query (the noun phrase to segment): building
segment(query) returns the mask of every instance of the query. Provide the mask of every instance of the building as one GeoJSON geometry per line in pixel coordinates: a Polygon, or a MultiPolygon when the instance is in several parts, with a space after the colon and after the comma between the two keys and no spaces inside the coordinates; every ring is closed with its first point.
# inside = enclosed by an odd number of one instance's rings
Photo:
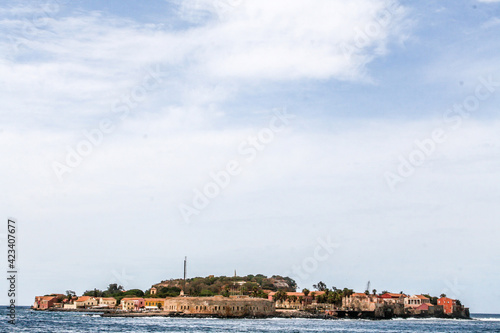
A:
{"type": "Polygon", "coordinates": [[[87,308],[96,306],[100,303],[99,302],[96,298],[89,296],[80,296],[74,303],[76,308],[87,308]]]}
{"type": "Polygon", "coordinates": [[[378,296],[384,303],[391,304],[404,304],[404,299],[408,296],[404,294],[390,293],[385,293],[385,294],[378,296]]]}
{"type": "Polygon", "coordinates": [[[47,309],[53,307],[56,302],[57,304],[58,297],[54,296],[37,296],[36,295],[35,300],[33,307],[35,309],[47,309]]]}
{"type": "Polygon", "coordinates": [[[382,303],[382,299],[375,295],[368,295],[364,293],[354,293],[349,296],[343,297],[342,300],[342,308],[347,310],[366,311],[376,311],[377,305],[382,303]]]}
{"type": "Polygon", "coordinates": [[[150,294],[153,295],[157,294],[157,288],[156,287],[152,287],[150,290],[150,294]]]}
{"type": "Polygon", "coordinates": [[[405,308],[416,308],[425,303],[431,304],[430,299],[425,296],[421,295],[412,295],[414,296],[405,297],[404,300],[404,304],[405,308]]]}
{"type": "Polygon", "coordinates": [[[430,303],[423,303],[417,307],[413,308],[412,309],[414,314],[424,314],[433,315],[436,311],[436,307],[430,303]]]}
{"type": "Polygon", "coordinates": [[[165,299],[161,298],[146,298],[144,299],[145,305],[145,309],[152,310],[158,310],[163,308],[164,307],[165,299]]]}
{"type": "Polygon", "coordinates": [[[117,300],[113,297],[101,297],[97,300],[99,300],[99,306],[102,307],[114,308],[116,305],[117,300]]]}
{"type": "Polygon", "coordinates": [[[246,296],[225,297],[221,296],[215,296],[211,297],[174,297],[165,299],[164,307],[164,311],[171,312],[181,312],[187,314],[201,314],[221,316],[267,316],[272,315],[275,311],[275,306],[273,301],[260,298],[253,298],[246,296]]]}
{"type": "Polygon", "coordinates": [[[138,311],[143,308],[144,308],[145,304],[145,302],[144,298],[124,298],[121,300],[121,304],[122,310],[127,311],[138,311]]]}
{"type": "Polygon", "coordinates": [[[437,304],[443,306],[443,309],[444,313],[449,314],[451,314],[455,312],[457,307],[457,303],[456,300],[446,297],[442,297],[438,299],[437,304]]]}

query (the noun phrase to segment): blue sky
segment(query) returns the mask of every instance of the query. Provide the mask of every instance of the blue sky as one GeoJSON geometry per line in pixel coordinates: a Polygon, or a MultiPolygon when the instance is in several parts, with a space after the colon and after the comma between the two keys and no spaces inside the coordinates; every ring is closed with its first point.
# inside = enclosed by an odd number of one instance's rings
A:
{"type": "Polygon", "coordinates": [[[411,293],[446,293],[470,306],[473,312],[500,312],[498,305],[498,189],[500,154],[498,110],[500,82],[499,59],[500,1],[436,1],[418,2],[381,0],[331,1],[198,0],[141,2],[131,1],[50,1],[46,3],[6,1],[0,9],[0,94],[1,212],[19,221],[20,304],[30,304],[35,295],[72,289],[78,292],[118,282],[129,288],[146,289],[158,281],[181,276],[183,256],[189,256],[189,276],[216,274],[289,274],[304,288],[322,279],[328,286],[349,287],[362,292],[369,279],[374,288],[411,293]],[[326,257],[318,256],[316,248],[325,242],[334,244],[326,257]]]}

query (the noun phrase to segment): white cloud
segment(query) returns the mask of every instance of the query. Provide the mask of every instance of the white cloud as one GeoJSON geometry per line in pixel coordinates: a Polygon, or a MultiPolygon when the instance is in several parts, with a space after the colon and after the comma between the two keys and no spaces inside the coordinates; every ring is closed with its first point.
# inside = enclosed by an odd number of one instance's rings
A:
{"type": "MultiPolygon", "coordinates": [[[[364,66],[376,57],[384,54],[388,43],[399,34],[401,21],[405,16],[405,10],[392,1],[377,1],[359,0],[352,2],[318,0],[312,1],[290,1],[272,2],[260,1],[230,2],[231,12],[220,6],[210,6],[204,1],[187,1],[183,7],[199,6],[216,14],[223,9],[226,15],[205,21],[200,25],[183,30],[169,31],[158,25],[140,25],[128,20],[97,13],[80,13],[58,18],[54,11],[37,24],[21,19],[5,18],[0,24],[4,29],[1,47],[5,55],[0,65],[3,104],[10,110],[16,109],[22,114],[26,110],[38,109],[41,115],[65,117],[79,121],[78,117],[109,112],[108,105],[142,79],[144,68],[152,64],[161,64],[169,73],[168,84],[174,86],[191,82],[199,87],[181,87],[182,90],[211,90],[213,85],[218,84],[223,96],[242,80],[258,80],[320,79],[361,80],[365,72],[364,66]],[[71,110],[64,110],[71,102],[71,110]]],[[[167,92],[162,103],[169,103],[171,96],[167,92]]],[[[41,8],[33,7],[32,12],[38,12],[41,8]]],[[[188,93],[185,100],[193,102],[188,93]]],[[[206,99],[202,99],[204,103],[211,103],[206,99]]]]}
{"type": "Polygon", "coordinates": [[[209,29],[201,28],[191,34],[192,39],[199,40],[204,66],[211,76],[279,80],[309,78],[320,78],[353,79],[362,74],[358,71],[378,53],[382,53],[390,39],[400,32],[398,24],[404,16],[405,12],[403,8],[389,1],[358,1],[347,3],[340,1],[310,1],[272,2],[260,0],[243,2],[221,20],[211,24],[209,29]],[[353,47],[352,54],[344,52],[343,47],[353,47]]]}

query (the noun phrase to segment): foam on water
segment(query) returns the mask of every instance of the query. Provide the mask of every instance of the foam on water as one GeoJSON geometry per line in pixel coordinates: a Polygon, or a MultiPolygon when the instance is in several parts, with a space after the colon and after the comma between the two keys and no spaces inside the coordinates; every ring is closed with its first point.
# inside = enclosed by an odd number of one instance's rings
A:
{"type": "MultiPolygon", "coordinates": [[[[419,332],[500,332],[500,315],[474,314],[472,320],[435,319],[431,318],[425,319],[364,320],[350,319],[329,320],[300,318],[294,319],[279,318],[259,319],[216,319],[152,317],[129,318],[123,317],[103,317],[96,313],[86,314],[79,313],[43,312],[20,308],[17,317],[18,321],[15,327],[10,326],[4,321],[0,321],[0,332],[27,332],[31,333],[62,332],[88,333],[101,332],[129,332],[144,333],[149,332],[238,333],[272,333],[283,332],[304,333],[351,332],[367,333],[372,332],[404,332],[408,333],[419,332]]],[[[0,316],[6,317],[7,308],[1,308],[0,316]]]]}

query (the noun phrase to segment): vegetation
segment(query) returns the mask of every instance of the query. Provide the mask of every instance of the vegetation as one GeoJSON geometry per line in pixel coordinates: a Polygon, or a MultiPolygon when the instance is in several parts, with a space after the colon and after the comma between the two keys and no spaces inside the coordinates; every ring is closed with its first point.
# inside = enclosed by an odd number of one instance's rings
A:
{"type": "Polygon", "coordinates": [[[160,287],[155,294],[151,294],[149,289],[145,293],[145,297],[154,298],[155,298],[175,297],[180,295],[181,289],[178,287],[160,287]]]}
{"type": "Polygon", "coordinates": [[[325,291],[326,287],[327,288],[326,284],[321,281],[319,282],[317,283],[319,284],[314,284],[313,286],[316,290],[321,291],[325,291]]]}
{"type": "MultiPolygon", "coordinates": [[[[113,284],[108,285],[108,289],[103,291],[95,288],[92,290],[88,290],[83,293],[83,296],[102,297],[113,297],[117,300],[117,304],[120,304],[121,300],[126,297],[142,297],[146,295],[142,290],[138,289],[131,289],[125,291],[121,285],[113,284]]],[[[70,295],[67,290],[68,297],[70,295]]]]}
{"type": "MultiPolygon", "coordinates": [[[[297,286],[295,281],[292,278],[275,275],[270,278],[261,274],[256,275],[238,276],[233,277],[221,276],[217,277],[213,276],[191,278],[186,280],[186,287],[185,294],[192,296],[205,296],[222,295],[227,297],[231,295],[246,295],[256,297],[267,298],[268,291],[276,291],[283,288],[286,291],[295,291],[297,286]]],[[[162,292],[158,289],[158,297],[166,297],[161,294],[167,293],[167,296],[177,296],[179,293],[184,282],[181,278],[173,280],[163,281],[155,286],[160,289],[163,288],[169,288],[169,291],[162,292]]]]}
{"type": "Polygon", "coordinates": [[[348,288],[340,289],[333,287],[330,290],[325,284],[321,282],[313,286],[322,287],[324,294],[316,296],[317,303],[324,303],[333,304],[337,306],[342,306],[342,298],[353,294],[353,290],[348,288]]]}
{"type": "Polygon", "coordinates": [[[427,294],[422,295],[430,299],[430,303],[433,305],[437,305],[437,302],[438,298],[436,297],[431,296],[427,294]]]}

